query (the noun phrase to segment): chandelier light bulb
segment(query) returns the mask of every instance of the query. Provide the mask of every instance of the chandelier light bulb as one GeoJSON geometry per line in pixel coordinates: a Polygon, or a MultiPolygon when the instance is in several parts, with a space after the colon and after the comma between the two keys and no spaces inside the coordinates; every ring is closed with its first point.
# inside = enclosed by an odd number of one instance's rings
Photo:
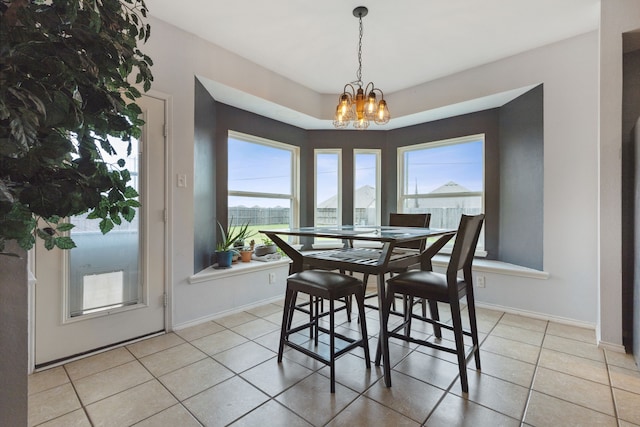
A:
{"type": "Polygon", "coordinates": [[[386,101],[382,100],[381,100],[378,105],[376,114],[375,115],[375,123],[380,125],[388,123],[390,119],[390,115],[389,111],[387,107],[386,101]]]}

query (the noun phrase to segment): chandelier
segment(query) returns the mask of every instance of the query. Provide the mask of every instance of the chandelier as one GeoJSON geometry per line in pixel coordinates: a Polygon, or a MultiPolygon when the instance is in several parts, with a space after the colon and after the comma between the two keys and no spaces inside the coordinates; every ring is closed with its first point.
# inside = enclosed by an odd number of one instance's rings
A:
{"type": "Polygon", "coordinates": [[[354,128],[361,130],[367,129],[371,120],[380,125],[388,123],[390,119],[390,115],[382,90],[376,88],[373,82],[369,82],[365,86],[362,80],[362,43],[363,29],[362,18],[367,15],[368,9],[363,6],[353,9],[353,15],[359,19],[358,68],[355,81],[348,83],[344,86],[343,93],[340,95],[333,123],[336,128],[346,128],[352,121],[354,128]],[[376,97],[376,93],[380,93],[380,101],[378,102],[376,97]]]}

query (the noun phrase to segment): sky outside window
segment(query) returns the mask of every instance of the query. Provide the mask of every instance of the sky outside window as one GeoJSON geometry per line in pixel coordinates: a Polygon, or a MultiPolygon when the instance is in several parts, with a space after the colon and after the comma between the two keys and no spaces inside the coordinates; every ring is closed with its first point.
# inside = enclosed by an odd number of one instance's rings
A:
{"type": "Polygon", "coordinates": [[[292,152],[265,145],[242,141],[232,138],[228,138],[228,190],[235,191],[262,192],[284,194],[291,194],[291,174],[292,152]]]}
{"type": "Polygon", "coordinates": [[[483,191],[483,142],[479,140],[471,142],[454,144],[415,150],[405,152],[405,160],[406,176],[404,194],[415,194],[417,189],[417,194],[426,194],[451,181],[456,183],[470,191],[483,191]]]}

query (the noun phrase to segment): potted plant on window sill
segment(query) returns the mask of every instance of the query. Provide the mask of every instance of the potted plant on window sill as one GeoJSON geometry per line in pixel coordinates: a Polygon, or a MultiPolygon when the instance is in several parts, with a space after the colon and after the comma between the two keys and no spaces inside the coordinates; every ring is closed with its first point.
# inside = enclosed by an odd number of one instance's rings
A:
{"type": "Polygon", "coordinates": [[[255,248],[255,252],[256,256],[262,256],[274,253],[278,252],[277,251],[277,247],[273,241],[271,241],[268,237],[264,237],[266,238],[263,238],[263,244],[258,246],[255,248]]]}
{"type": "Polygon", "coordinates": [[[217,267],[213,268],[229,268],[231,265],[234,253],[233,246],[236,241],[245,239],[253,235],[248,230],[249,223],[242,224],[236,227],[232,226],[233,222],[233,217],[229,224],[229,228],[225,229],[219,221],[217,222],[220,232],[221,238],[216,247],[216,255],[217,267]]]}

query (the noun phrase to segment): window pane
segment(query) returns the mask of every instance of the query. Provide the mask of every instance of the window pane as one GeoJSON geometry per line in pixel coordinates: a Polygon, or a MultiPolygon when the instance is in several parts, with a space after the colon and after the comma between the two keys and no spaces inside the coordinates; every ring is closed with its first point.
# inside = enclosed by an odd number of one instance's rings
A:
{"type": "Polygon", "coordinates": [[[245,245],[254,239],[256,244],[261,244],[266,237],[256,231],[263,229],[291,228],[298,224],[296,209],[298,205],[297,198],[298,189],[296,166],[299,155],[297,147],[231,131],[229,135],[228,156],[229,165],[228,208],[227,217],[229,226],[237,226],[241,224],[249,224],[248,231],[254,234],[245,245]]]}
{"type": "Polygon", "coordinates": [[[261,144],[243,141],[229,137],[228,142],[228,191],[266,192],[277,194],[292,194],[292,151],[261,144]]]}
{"type": "Polygon", "coordinates": [[[324,226],[339,225],[339,220],[338,214],[341,203],[340,202],[341,194],[339,190],[339,155],[335,153],[316,153],[316,203],[315,222],[316,226],[324,226]]]}
{"type": "Polygon", "coordinates": [[[431,148],[413,150],[405,152],[404,159],[405,176],[403,193],[407,195],[412,194],[423,194],[435,192],[455,192],[459,191],[478,192],[483,191],[483,140],[439,146],[431,148]]]}
{"type": "MultiPolygon", "coordinates": [[[[431,214],[430,226],[434,228],[457,228],[462,214],[473,215],[483,213],[484,179],[483,136],[462,138],[454,141],[426,144],[405,150],[402,157],[404,174],[402,178],[401,211],[407,213],[427,212],[431,214]]],[[[478,251],[484,248],[484,236],[482,233],[478,245],[478,251]]]]}
{"type": "Polygon", "coordinates": [[[354,224],[359,225],[379,225],[379,201],[377,200],[378,170],[378,155],[374,153],[354,153],[355,171],[354,182],[355,184],[354,199],[354,224]]]}

